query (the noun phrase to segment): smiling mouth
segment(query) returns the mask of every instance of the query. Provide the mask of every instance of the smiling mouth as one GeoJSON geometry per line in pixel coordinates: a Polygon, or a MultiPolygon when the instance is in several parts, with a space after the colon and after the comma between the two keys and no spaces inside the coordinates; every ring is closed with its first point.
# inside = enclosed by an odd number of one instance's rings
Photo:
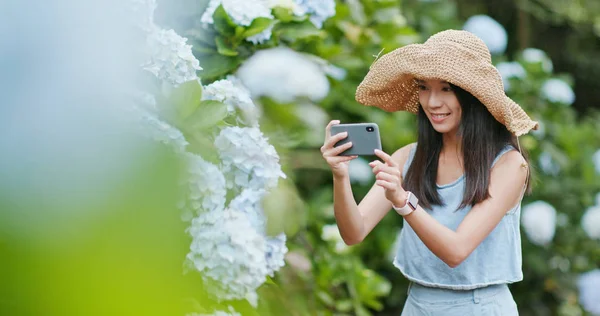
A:
{"type": "Polygon", "coordinates": [[[437,119],[441,119],[446,117],[450,115],[449,113],[444,113],[446,114],[431,114],[433,118],[437,119]]]}

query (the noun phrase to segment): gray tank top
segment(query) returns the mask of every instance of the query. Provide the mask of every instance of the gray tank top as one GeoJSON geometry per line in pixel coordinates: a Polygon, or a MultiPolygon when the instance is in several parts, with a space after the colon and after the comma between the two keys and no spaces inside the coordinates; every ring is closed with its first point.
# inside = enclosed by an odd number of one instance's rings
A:
{"type": "MultiPolygon", "coordinates": [[[[457,290],[468,290],[495,284],[511,283],[523,280],[522,265],[520,223],[521,199],[503,218],[495,228],[471,254],[457,267],[451,268],[429,250],[405,220],[399,238],[399,245],[393,263],[402,273],[409,280],[425,286],[445,288],[457,290]]],[[[445,206],[436,205],[424,210],[439,222],[453,230],[457,228],[471,208],[471,205],[457,210],[463,198],[465,183],[464,175],[454,182],[436,187],[445,206]]],[[[414,157],[416,146],[413,146],[402,172],[404,177],[414,157]]],[[[495,159],[492,166],[496,163],[501,156],[515,148],[509,145],[500,152],[495,159]]]]}

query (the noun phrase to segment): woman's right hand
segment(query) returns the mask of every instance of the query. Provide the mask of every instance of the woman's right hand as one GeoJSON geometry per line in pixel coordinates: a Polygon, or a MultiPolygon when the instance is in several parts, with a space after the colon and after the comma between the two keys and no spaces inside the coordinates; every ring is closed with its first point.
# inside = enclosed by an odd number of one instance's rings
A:
{"type": "Polygon", "coordinates": [[[339,156],[339,154],[352,147],[352,143],[350,142],[340,146],[334,147],[335,144],[341,140],[347,138],[347,132],[344,132],[331,136],[331,126],[340,124],[340,120],[332,120],[327,126],[324,144],[321,148],[322,155],[330,167],[335,178],[336,177],[345,177],[349,175],[348,171],[349,161],[358,157],[356,156],[339,156]]]}

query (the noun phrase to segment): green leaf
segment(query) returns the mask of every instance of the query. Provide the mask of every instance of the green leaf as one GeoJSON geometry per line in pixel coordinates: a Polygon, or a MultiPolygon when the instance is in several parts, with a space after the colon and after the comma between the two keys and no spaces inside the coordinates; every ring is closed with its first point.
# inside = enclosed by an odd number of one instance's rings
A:
{"type": "Polygon", "coordinates": [[[169,100],[174,106],[176,113],[177,117],[180,121],[184,121],[187,118],[200,106],[202,94],[202,87],[198,80],[193,80],[184,83],[179,86],[173,90],[169,100]]]}
{"type": "Polygon", "coordinates": [[[228,37],[235,35],[235,31],[236,25],[231,18],[220,4],[213,14],[214,27],[219,33],[228,37]]]}
{"type": "Polygon", "coordinates": [[[331,295],[322,290],[318,290],[316,294],[319,299],[327,306],[330,307],[334,307],[335,305],[335,301],[331,295]]]}
{"type": "Polygon", "coordinates": [[[260,18],[255,18],[242,35],[242,38],[245,38],[261,33],[275,22],[272,19],[264,17],[258,17],[260,18]]]}
{"type": "Polygon", "coordinates": [[[228,56],[217,54],[209,54],[207,55],[200,55],[198,59],[199,59],[203,69],[199,71],[199,76],[204,80],[209,79],[213,79],[220,76],[230,73],[239,66],[242,60],[236,56],[228,56]]]}
{"type": "Polygon", "coordinates": [[[343,300],[339,300],[335,305],[337,310],[343,312],[349,312],[351,311],[353,307],[353,303],[352,300],[348,299],[341,299],[343,300]]]}
{"type": "Polygon", "coordinates": [[[228,114],[227,107],[224,103],[212,100],[205,100],[200,103],[200,105],[194,112],[191,116],[186,119],[184,124],[186,129],[192,132],[199,130],[207,129],[215,126],[225,118],[228,114]]]}
{"type": "Polygon", "coordinates": [[[285,40],[290,42],[294,42],[298,40],[305,40],[315,38],[320,39],[324,39],[327,35],[326,31],[321,30],[315,27],[310,21],[305,21],[300,23],[289,23],[277,29],[279,33],[281,38],[285,40]]]}
{"type": "Polygon", "coordinates": [[[222,55],[229,56],[237,56],[239,53],[234,49],[228,46],[226,42],[225,38],[224,38],[220,36],[215,37],[215,41],[217,48],[218,53],[222,55]]]}
{"type": "Polygon", "coordinates": [[[291,9],[283,7],[274,7],[272,12],[275,18],[283,22],[290,22],[294,19],[294,15],[291,9]]]}

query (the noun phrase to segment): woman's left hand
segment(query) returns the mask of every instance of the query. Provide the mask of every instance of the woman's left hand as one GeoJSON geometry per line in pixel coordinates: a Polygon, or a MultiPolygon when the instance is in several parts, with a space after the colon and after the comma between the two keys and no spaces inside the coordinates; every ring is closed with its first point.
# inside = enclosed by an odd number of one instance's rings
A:
{"type": "Polygon", "coordinates": [[[371,166],[376,177],[376,184],[382,187],[385,191],[386,198],[394,205],[398,207],[403,207],[406,203],[406,198],[407,194],[402,185],[402,176],[399,165],[386,153],[379,150],[375,150],[375,155],[383,160],[385,163],[377,160],[370,162],[369,165],[371,166]]]}

